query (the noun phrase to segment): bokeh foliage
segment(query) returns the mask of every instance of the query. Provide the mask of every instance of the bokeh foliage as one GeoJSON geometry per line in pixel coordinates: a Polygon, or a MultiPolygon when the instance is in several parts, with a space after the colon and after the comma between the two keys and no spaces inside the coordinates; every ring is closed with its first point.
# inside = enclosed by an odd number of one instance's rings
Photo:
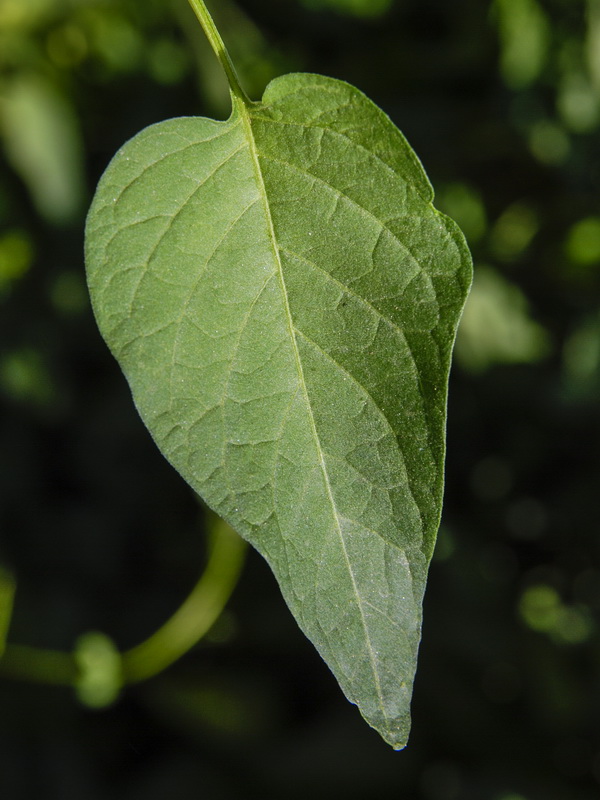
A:
{"type": "MultiPolygon", "coordinates": [[[[476,280],[459,338],[451,386],[446,511],[428,589],[411,743],[403,754],[390,754],[345,702],[319,659],[295,627],[265,566],[253,555],[229,609],[203,644],[167,672],[128,691],[107,711],[87,711],[70,690],[1,680],[0,771],[6,797],[80,798],[303,797],[309,791],[352,798],[397,796],[441,800],[585,800],[597,797],[600,780],[600,570],[597,525],[600,357],[600,0],[278,0],[221,0],[210,4],[250,94],[258,97],[269,78],[289,70],[319,71],[357,84],[387,111],[423,159],[438,195],[438,204],[462,225],[476,258],[476,280]]],[[[133,410],[123,378],[98,336],[87,301],[82,262],[83,223],[94,185],[116,148],[146,124],[177,115],[229,113],[224,81],[184,0],[0,0],[0,433],[0,560],[17,582],[0,576],[0,603],[14,606],[9,641],[68,650],[87,631],[100,630],[125,649],[152,633],[181,602],[194,583],[204,561],[203,514],[187,488],[159,456],[133,410]]]]}

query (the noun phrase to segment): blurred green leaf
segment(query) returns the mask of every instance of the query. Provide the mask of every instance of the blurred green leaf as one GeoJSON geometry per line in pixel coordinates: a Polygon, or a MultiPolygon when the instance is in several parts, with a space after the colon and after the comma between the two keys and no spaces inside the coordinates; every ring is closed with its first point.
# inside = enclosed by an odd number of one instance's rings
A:
{"type": "Polygon", "coordinates": [[[593,630],[593,623],[588,609],[581,605],[567,605],[563,603],[557,591],[551,586],[544,584],[538,584],[528,587],[523,593],[519,602],[519,612],[522,619],[528,627],[535,631],[548,634],[557,643],[567,645],[579,644],[589,638],[593,630]]]}
{"type": "Polygon", "coordinates": [[[17,281],[28,272],[33,260],[34,252],[31,240],[25,232],[20,230],[11,230],[0,237],[0,296],[13,282],[17,281]]]}
{"type": "Polygon", "coordinates": [[[57,0],[0,0],[0,30],[7,31],[11,31],[34,28],[52,17],[57,8],[57,0]]]}
{"type": "Polygon", "coordinates": [[[35,74],[22,73],[5,83],[0,108],[0,125],[8,158],[27,186],[34,202],[43,216],[53,223],[67,223],[81,214],[83,194],[82,144],[77,119],[69,100],[47,79],[35,74]]]}
{"type": "Polygon", "coordinates": [[[85,32],[80,25],[73,21],[67,21],[50,30],[46,40],[46,50],[51,61],[57,66],[63,68],[75,68],[81,64],[89,53],[89,43],[85,32]]]}
{"type": "Polygon", "coordinates": [[[50,288],[50,296],[52,303],[58,312],[66,316],[75,316],[80,314],[89,308],[89,297],[82,273],[70,270],[61,272],[55,279],[50,288]]]}
{"type": "Polygon", "coordinates": [[[598,90],[592,83],[585,73],[577,71],[570,71],[565,74],[558,87],[557,106],[562,119],[567,127],[577,133],[587,133],[597,128],[600,121],[600,94],[598,90]]]}
{"type": "Polygon", "coordinates": [[[592,401],[596,400],[600,383],[600,318],[596,315],[581,321],[567,339],[563,348],[563,363],[567,387],[578,395],[590,394],[592,401]]]}
{"type": "Polygon", "coordinates": [[[550,27],[546,16],[537,0],[495,0],[492,7],[499,31],[501,47],[500,67],[505,82],[511,89],[523,89],[538,78],[546,62],[550,37],[550,27]]]}
{"type": "Polygon", "coordinates": [[[530,149],[535,158],[542,163],[552,165],[562,164],[569,157],[571,146],[569,136],[562,125],[553,121],[544,119],[538,121],[532,125],[529,134],[529,141],[530,149]]]}
{"type": "Polygon", "coordinates": [[[93,51],[100,56],[106,68],[114,75],[131,72],[137,69],[141,64],[143,59],[144,43],[141,32],[117,9],[104,9],[100,6],[87,8],[81,18],[84,20],[93,51]]]}
{"type": "Polygon", "coordinates": [[[589,216],[575,223],[569,230],[565,246],[567,256],[572,263],[579,267],[589,267],[600,265],[600,216],[589,216]]]}
{"type": "Polygon", "coordinates": [[[587,33],[584,44],[586,54],[588,71],[596,91],[600,91],[600,0],[587,0],[587,33]]]}
{"type": "Polygon", "coordinates": [[[487,229],[487,222],[485,209],[480,195],[475,189],[463,183],[455,182],[444,187],[438,196],[437,204],[441,210],[457,222],[466,237],[469,244],[473,244],[481,240],[487,229]]]}
{"type": "Polygon", "coordinates": [[[178,83],[183,78],[189,67],[189,56],[187,51],[177,43],[168,38],[161,38],[152,43],[147,53],[147,57],[151,76],[159,83],[167,85],[178,83]]]}
{"type": "Polygon", "coordinates": [[[490,245],[492,253],[496,258],[509,261],[520,255],[529,245],[539,228],[539,222],[537,213],[527,202],[517,201],[509,206],[494,223],[490,236],[490,245]]]}
{"type": "Polygon", "coordinates": [[[499,273],[490,267],[478,266],[475,272],[474,283],[461,320],[456,345],[456,357],[463,366],[472,371],[482,371],[497,363],[520,363],[535,362],[547,354],[549,347],[549,338],[544,328],[530,318],[526,299],[518,288],[501,277],[499,273]]]}
{"type": "Polygon", "coordinates": [[[57,401],[58,393],[43,355],[34,348],[24,347],[5,353],[0,359],[0,389],[15,401],[43,408],[53,405],[57,401]]]}

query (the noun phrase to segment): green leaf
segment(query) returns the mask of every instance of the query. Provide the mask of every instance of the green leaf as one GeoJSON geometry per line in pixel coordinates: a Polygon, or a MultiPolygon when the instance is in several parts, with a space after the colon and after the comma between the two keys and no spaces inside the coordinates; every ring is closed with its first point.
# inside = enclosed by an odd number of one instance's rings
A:
{"type": "Polygon", "coordinates": [[[4,140],[6,154],[13,167],[23,179],[39,212],[48,220],[57,224],[66,224],[81,213],[81,202],[83,195],[83,151],[78,119],[67,96],[59,91],[52,82],[37,75],[24,73],[7,81],[2,87],[1,119],[2,123],[0,131],[4,140]]]}
{"type": "Polygon", "coordinates": [[[138,410],[163,453],[194,489],[269,561],[296,620],[333,671],[347,697],[394,748],[404,747],[410,726],[409,707],[421,629],[421,604],[441,511],[447,380],[456,327],[470,281],[470,258],[462,235],[454,224],[431,206],[432,190],[416,156],[390,120],[358,90],[342,82],[314,75],[292,74],[271,82],[261,103],[250,103],[234,93],[232,117],[224,123],[196,117],[170,120],[144,130],[118,152],[101,181],[88,218],[86,244],[89,285],[99,328],[128,378],[138,410]]]}

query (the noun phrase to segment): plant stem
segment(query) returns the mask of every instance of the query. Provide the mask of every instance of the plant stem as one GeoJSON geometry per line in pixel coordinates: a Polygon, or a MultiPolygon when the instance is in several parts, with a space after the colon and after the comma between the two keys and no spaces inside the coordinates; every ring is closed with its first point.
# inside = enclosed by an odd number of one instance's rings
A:
{"type": "MultiPolygon", "coordinates": [[[[145,641],[120,656],[121,684],[137,683],[152,677],[169,666],[196,644],[212,626],[223,610],[237,583],[242,568],[246,546],[244,541],[225,523],[211,514],[212,547],[206,567],[200,579],[184,603],[163,626],[145,641]]],[[[0,657],[0,675],[39,683],[77,686],[83,681],[82,664],[75,654],[8,643],[0,657]]]]}
{"type": "Polygon", "coordinates": [[[251,101],[241,86],[232,61],[216,26],[203,1],[204,0],[188,0],[205,33],[211,46],[226,73],[232,94],[246,105],[250,105],[251,101]]]}
{"type": "Polygon", "coordinates": [[[3,655],[0,659],[0,675],[16,679],[45,684],[69,686],[74,685],[79,675],[77,663],[71,653],[49,650],[22,645],[7,644],[3,655]]]}
{"type": "Polygon", "coordinates": [[[245,551],[245,542],[218,518],[213,524],[215,536],[209,560],[202,577],[183,604],[167,622],[147,640],[122,654],[122,674],[125,683],[136,683],[147,679],[163,670],[179,658],[201,639],[219,617],[239,578],[245,551]]]}
{"type": "Polygon", "coordinates": [[[12,615],[13,603],[15,588],[15,583],[12,577],[4,570],[0,566],[0,658],[3,653],[12,615]]]}

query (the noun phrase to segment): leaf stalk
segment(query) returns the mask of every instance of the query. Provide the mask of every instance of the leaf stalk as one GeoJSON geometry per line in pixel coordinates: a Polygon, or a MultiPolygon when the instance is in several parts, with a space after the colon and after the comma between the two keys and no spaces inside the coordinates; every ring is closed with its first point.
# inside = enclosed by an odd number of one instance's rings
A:
{"type": "Polygon", "coordinates": [[[199,21],[208,40],[214,52],[225,71],[232,94],[246,106],[251,105],[251,101],[243,89],[237,76],[233,63],[217,28],[203,0],[189,0],[190,5],[199,21]]]}

